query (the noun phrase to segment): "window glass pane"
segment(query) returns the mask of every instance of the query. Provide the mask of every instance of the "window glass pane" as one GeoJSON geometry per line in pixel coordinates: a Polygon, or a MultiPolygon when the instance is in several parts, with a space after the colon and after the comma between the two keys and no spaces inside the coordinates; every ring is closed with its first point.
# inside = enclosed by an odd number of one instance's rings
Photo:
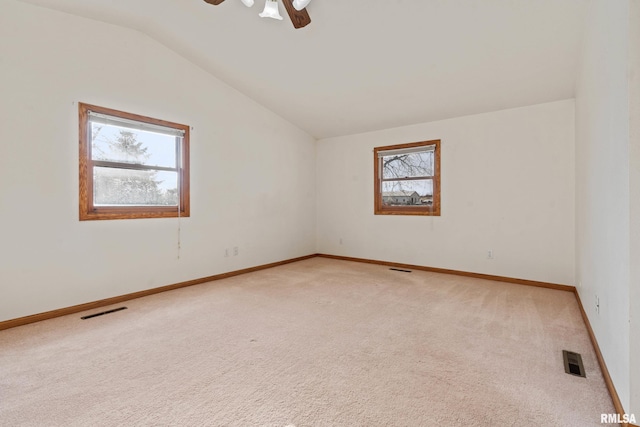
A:
{"type": "Polygon", "coordinates": [[[114,168],[94,167],[94,206],[178,206],[178,172],[144,171],[114,168]]]}
{"type": "Polygon", "coordinates": [[[433,202],[433,179],[426,179],[424,180],[398,181],[386,181],[382,182],[382,201],[384,206],[432,206],[433,202]]]}
{"type": "Polygon", "coordinates": [[[386,156],[381,157],[382,175],[383,179],[387,179],[411,177],[434,176],[434,151],[386,156]]]}
{"type": "Polygon", "coordinates": [[[163,167],[176,167],[176,137],[159,133],[132,129],[125,127],[95,123],[91,122],[92,152],[92,159],[163,167]]]}

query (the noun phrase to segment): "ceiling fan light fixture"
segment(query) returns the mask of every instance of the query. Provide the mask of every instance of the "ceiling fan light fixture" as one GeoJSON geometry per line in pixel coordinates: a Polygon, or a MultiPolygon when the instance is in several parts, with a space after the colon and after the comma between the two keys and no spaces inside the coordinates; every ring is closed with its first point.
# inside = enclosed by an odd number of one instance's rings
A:
{"type": "Polygon", "coordinates": [[[279,20],[283,19],[279,12],[278,5],[278,0],[266,0],[265,5],[263,12],[259,14],[260,17],[265,18],[271,18],[279,20]]]}
{"type": "MultiPolygon", "coordinates": [[[[310,24],[311,20],[305,7],[310,3],[310,0],[283,0],[286,11],[295,29],[302,28],[310,24]],[[296,10],[296,6],[301,9],[296,10]],[[294,7],[294,3],[297,5],[294,7]]],[[[270,18],[278,20],[283,20],[283,18],[280,14],[279,9],[278,0],[265,0],[265,6],[263,12],[258,14],[261,17],[266,18],[270,18]]],[[[221,5],[225,0],[204,0],[205,3],[213,5],[221,5]]],[[[246,7],[252,7],[256,0],[241,0],[246,7]]]]}
{"type": "Polygon", "coordinates": [[[309,4],[311,0],[293,0],[293,5],[296,10],[300,11],[306,8],[309,4]]]}

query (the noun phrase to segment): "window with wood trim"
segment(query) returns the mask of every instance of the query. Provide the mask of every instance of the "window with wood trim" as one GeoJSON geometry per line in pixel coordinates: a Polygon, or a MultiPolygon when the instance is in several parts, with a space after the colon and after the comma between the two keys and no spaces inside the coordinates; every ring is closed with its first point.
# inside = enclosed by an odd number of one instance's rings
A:
{"type": "Polygon", "coordinates": [[[440,216],[440,140],[427,141],[380,147],[374,148],[374,186],[375,190],[374,199],[374,213],[384,215],[423,215],[440,216]]]}
{"type": "Polygon", "coordinates": [[[153,218],[189,216],[189,126],[101,107],[79,103],[80,192],[79,196],[80,220],[153,218]]]}

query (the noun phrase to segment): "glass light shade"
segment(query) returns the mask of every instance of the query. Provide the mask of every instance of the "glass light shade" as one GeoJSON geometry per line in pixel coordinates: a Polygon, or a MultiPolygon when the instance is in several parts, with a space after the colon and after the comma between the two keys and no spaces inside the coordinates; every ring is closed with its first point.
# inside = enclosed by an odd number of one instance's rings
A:
{"type": "Polygon", "coordinates": [[[241,0],[244,5],[248,7],[252,7],[254,4],[254,0],[241,0]]]}
{"type": "Polygon", "coordinates": [[[304,9],[307,7],[311,0],[293,0],[293,3],[292,3],[295,9],[299,11],[304,9]]]}
{"type": "Polygon", "coordinates": [[[283,19],[279,12],[278,4],[277,0],[266,0],[265,5],[263,12],[259,14],[260,17],[267,18],[271,18],[279,20],[283,19]]]}

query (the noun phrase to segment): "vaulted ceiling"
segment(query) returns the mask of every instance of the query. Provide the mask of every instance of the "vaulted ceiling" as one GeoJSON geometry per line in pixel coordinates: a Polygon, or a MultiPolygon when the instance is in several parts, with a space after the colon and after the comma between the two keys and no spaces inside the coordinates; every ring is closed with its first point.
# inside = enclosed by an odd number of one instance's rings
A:
{"type": "Polygon", "coordinates": [[[317,138],[351,134],[569,98],[573,97],[584,16],[590,0],[313,0],[307,8],[312,21],[307,27],[295,30],[280,4],[284,21],[258,18],[264,3],[258,0],[253,8],[246,8],[240,0],[227,0],[216,7],[199,0],[21,0],[29,3],[138,30],[150,36],[317,138]]]}

